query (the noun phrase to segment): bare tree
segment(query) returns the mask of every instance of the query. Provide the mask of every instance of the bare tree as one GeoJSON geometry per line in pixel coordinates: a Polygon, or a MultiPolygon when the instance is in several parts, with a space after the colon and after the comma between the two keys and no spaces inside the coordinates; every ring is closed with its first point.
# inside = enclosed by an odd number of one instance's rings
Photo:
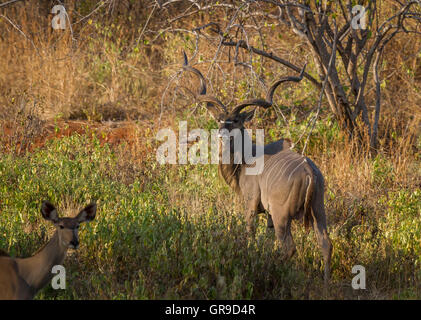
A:
{"type": "MultiPolygon", "coordinates": [[[[226,47],[234,49],[234,64],[253,68],[250,60],[241,62],[239,51],[244,50],[252,55],[258,55],[272,60],[298,72],[302,69],[293,63],[273,54],[261,35],[261,30],[268,24],[276,24],[283,25],[303,39],[316,67],[317,77],[304,73],[305,77],[325,95],[331,112],[336,116],[343,130],[357,136],[374,150],[377,146],[377,138],[381,107],[381,59],[386,45],[399,33],[414,33],[418,38],[421,33],[421,0],[406,1],[388,0],[383,1],[369,0],[352,1],[348,0],[331,1],[323,0],[306,0],[298,1],[276,0],[262,0],[250,1],[237,1],[214,2],[204,1],[187,1],[190,5],[183,14],[168,20],[170,24],[193,15],[198,12],[212,9],[225,11],[228,18],[225,24],[213,21],[193,30],[196,35],[196,53],[201,50],[198,46],[199,38],[209,39],[209,33],[218,37],[216,58],[222,52],[221,48],[226,47]],[[261,42],[251,40],[256,32],[261,42]],[[368,90],[368,83],[372,83],[374,90],[368,90]],[[374,91],[374,98],[368,95],[368,91],[374,91]],[[374,104],[374,108],[368,107],[374,104]]],[[[169,7],[173,1],[161,3],[161,7],[169,7]]]]}

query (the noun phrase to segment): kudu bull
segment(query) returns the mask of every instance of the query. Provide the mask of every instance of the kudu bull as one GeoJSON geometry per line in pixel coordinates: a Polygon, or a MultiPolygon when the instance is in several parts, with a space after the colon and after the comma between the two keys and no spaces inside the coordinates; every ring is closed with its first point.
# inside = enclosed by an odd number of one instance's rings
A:
{"type": "MultiPolygon", "coordinates": [[[[247,164],[242,153],[243,160],[240,164],[236,164],[232,161],[227,164],[220,162],[218,168],[219,173],[225,181],[245,201],[247,229],[254,236],[256,219],[258,213],[268,212],[268,227],[274,227],[276,236],[288,259],[296,252],[296,247],[291,234],[291,225],[292,219],[304,219],[304,223],[307,228],[313,225],[324,260],[324,277],[326,282],[329,278],[330,264],[332,246],[327,231],[324,204],[324,177],[313,161],[291,150],[292,144],[287,140],[282,139],[264,146],[263,152],[264,162],[263,171],[257,175],[246,175],[246,168],[251,166],[247,164]]],[[[268,108],[272,106],[274,92],[279,85],[287,81],[299,82],[302,78],[305,66],[299,77],[286,77],[275,82],[269,90],[265,99],[252,99],[242,102],[229,112],[224,104],[215,97],[206,94],[206,85],[204,77],[199,70],[188,65],[188,59],[184,52],[184,69],[193,73],[199,77],[200,87],[196,99],[200,102],[205,102],[208,110],[219,123],[219,131],[222,136],[228,132],[236,132],[241,135],[240,139],[251,139],[244,127],[244,123],[252,119],[257,107],[268,108]],[[254,110],[247,112],[241,111],[248,106],[255,106],[254,110]]],[[[236,157],[232,142],[236,137],[230,134],[229,143],[223,144],[223,148],[229,148],[231,159],[236,157]]],[[[252,145],[253,153],[257,146],[252,145]]]]}
{"type": "Polygon", "coordinates": [[[68,248],[77,249],[79,245],[78,231],[80,223],[91,221],[95,218],[96,212],[96,204],[92,203],[79,212],[77,216],[73,218],[59,218],[55,207],[50,203],[46,201],[42,203],[41,211],[43,218],[53,223],[56,227],[56,231],[50,241],[44,246],[34,255],[28,258],[11,258],[4,251],[0,251],[0,300],[20,300],[33,299],[37,292],[45,286],[52,278],[52,267],[55,265],[61,265],[66,257],[68,248]]]}

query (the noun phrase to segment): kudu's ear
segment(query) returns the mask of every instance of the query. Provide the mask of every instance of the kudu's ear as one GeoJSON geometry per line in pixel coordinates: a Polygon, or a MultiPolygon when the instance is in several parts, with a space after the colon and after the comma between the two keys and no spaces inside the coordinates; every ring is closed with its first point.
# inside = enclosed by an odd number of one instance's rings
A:
{"type": "Polygon", "coordinates": [[[44,219],[51,221],[54,223],[57,223],[58,221],[59,220],[57,211],[54,205],[47,201],[43,201],[41,208],[41,212],[44,219]]]}
{"type": "Polygon", "coordinates": [[[255,114],[256,109],[251,110],[253,111],[248,112],[244,112],[240,113],[240,116],[241,120],[243,123],[252,120],[255,114]]]}
{"type": "Polygon", "coordinates": [[[79,213],[76,218],[77,219],[79,223],[92,221],[95,218],[97,206],[96,203],[91,203],[82,210],[79,213]]]}

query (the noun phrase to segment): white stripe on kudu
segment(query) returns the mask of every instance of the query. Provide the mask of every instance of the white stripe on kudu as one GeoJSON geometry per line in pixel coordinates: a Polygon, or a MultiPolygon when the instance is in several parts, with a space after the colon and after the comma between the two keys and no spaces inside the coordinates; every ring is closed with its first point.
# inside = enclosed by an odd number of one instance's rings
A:
{"type": "Polygon", "coordinates": [[[292,159],[290,160],[288,164],[284,169],[281,174],[281,176],[285,176],[284,175],[288,170],[289,167],[296,162],[302,159],[300,157],[296,157],[298,158],[292,159]]]}
{"type": "Polygon", "coordinates": [[[296,167],[289,175],[288,179],[288,183],[289,182],[292,175],[300,166],[306,162],[306,159],[305,159],[297,166],[296,167]]]}
{"type": "MultiPolygon", "coordinates": [[[[273,157],[269,159],[274,159],[274,161],[272,161],[268,167],[270,168],[265,167],[266,171],[267,171],[266,176],[266,184],[265,186],[267,191],[268,189],[268,183],[274,179],[271,179],[273,170],[275,169],[279,169],[279,166],[283,161],[285,165],[288,161],[288,159],[293,159],[291,158],[296,156],[293,153],[292,155],[288,154],[287,153],[286,158],[273,157]]],[[[279,175],[279,170],[278,173],[279,175]]]]}

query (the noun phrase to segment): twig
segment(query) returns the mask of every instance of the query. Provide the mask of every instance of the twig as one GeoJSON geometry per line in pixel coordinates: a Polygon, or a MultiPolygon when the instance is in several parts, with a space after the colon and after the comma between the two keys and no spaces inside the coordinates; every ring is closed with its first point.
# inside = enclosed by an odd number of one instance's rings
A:
{"type": "MultiPolygon", "coordinates": [[[[338,36],[338,32],[336,22],[334,19],[333,21],[335,28],[334,38],[332,52],[331,54],[327,72],[324,80],[323,83],[320,94],[317,108],[317,112],[313,119],[311,128],[302,151],[302,155],[304,155],[309,139],[313,130],[315,126],[316,121],[319,115],[321,108],[322,101],[327,82],[328,82],[329,76],[333,65],[335,60],[336,60],[336,51],[338,36]]],[[[298,141],[300,141],[301,137],[300,138],[298,141]]]]}
{"type": "Polygon", "coordinates": [[[35,49],[38,56],[41,56],[38,49],[35,45],[33,41],[16,25],[8,18],[6,16],[2,15],[0,15],[0,17],[2,17],[6,20],[20,33],[31,43],[34,49],[35,49]]]}
{"type": "MultiPolygon", "coordinates": [[[[237,46],[241,48],[248,49],[254,53],[268,58],[284,65],[293,70],[300,73],[301,69],[299,67],[279,57],[272,54],[256,48],[252,46],[247,47],[247,44],[242,40],[241,40],[237,42],[231,41],[226,41],[222,43],[223,45],[228,46],[237,47],[237,46]]],[[[305,77],[313,83],[317,88],[321,88],[321,84],[313,77],[306,72],[304,72],[304,77],[305,77]]]]}
{"type": "Polygon", "coordinates": [[[157,6],[157,4],[155,4],[152,9],[149,15],[141,32],[136,42],[136,46],[138,46],[140,40],[143,35],[146,28],[149,23],[150,20],[157,6]]]}
{"type": "Polygon", "coordinates": [[[19,1],[25,1],[23,0],[13,0],[0,4],[0,8],[4,7],[10,4],[12,4],[19,1]]]}

